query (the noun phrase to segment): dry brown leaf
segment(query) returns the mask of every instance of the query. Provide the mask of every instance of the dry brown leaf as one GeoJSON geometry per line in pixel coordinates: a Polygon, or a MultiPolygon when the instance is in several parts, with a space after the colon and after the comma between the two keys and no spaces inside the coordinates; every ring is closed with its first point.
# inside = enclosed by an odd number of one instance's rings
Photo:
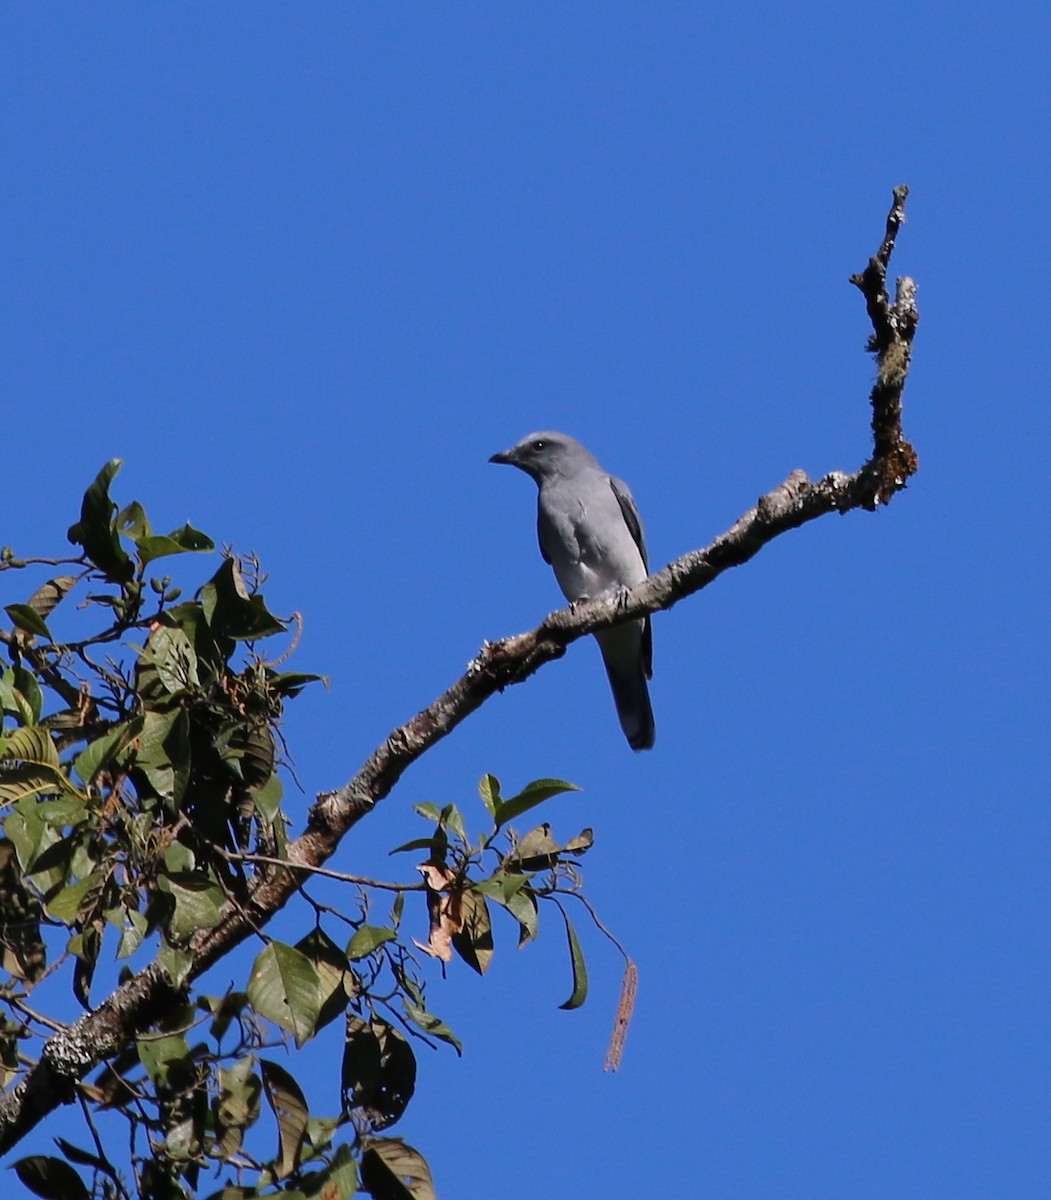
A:
{"type": "Polygon", "coordinates": [[[417,868],[424,877],[430,926],[428,944],[424,945],[414,939],[414,943],[421,949],[444,962],[450,962],[453,956],[452,938],[462,930],[464,923],[461,898],[464,882],[444,864],[425,862],[417,868]]]}

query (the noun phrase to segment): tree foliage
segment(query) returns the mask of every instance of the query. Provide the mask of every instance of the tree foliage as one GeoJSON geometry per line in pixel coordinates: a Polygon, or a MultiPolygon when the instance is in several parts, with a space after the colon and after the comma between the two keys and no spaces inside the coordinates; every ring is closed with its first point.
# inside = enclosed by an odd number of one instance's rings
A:
{"type": "Polygon", "coordinates": [[[388,1133],[412,1100],[417,1072],[415,1044],[461,1046],[448,1024],[429,1010],[424,960],[460,961],[484,975],[494,954],[493,908],[509,913],[522,946],[537,937],[542,904],[557,905],[569,937],[572,991],[563,1007],[576,1007],[586,999],[586,969],[565,901],[582,898],[576,863],[593,843],[590,829],[560,841],[546,822],[519,837],[512,825],[574,785],[542,778],[506,798],[496,777],[484,775],[478,791],[487,829],[474,839],[458,805],[418,804],[424,830],[393,853],[412,855],[421,878],[403,884],[338,876],[353,897],[339,909],[317,902],[300,882],[302,935],[292,944],[259,934],[262,945],[239,989],[210,996],[189,979],[191,937],[247,903],[259,880],[294,869],[287,859],[289,822],[282,808],[282,712],[318,675],[288,671],[266,650],[295,624],[268,610],[259,562],[223,550],[218,567],[189,599],[154,567],[159,558],[214,552],[213,540],[189,525],[158,536],[138,501],[119,509],[109,493],[121,463],[113,459],[87,488],[68,559],[22,559],[5,547],[0,571],[60,568],[23,602],[6,606],[9,627],[0,633],[11,661],[0,679],[0,848],[1,1082],[11,1090],[34,1059],[31,1045],[62,1025],[37,1011],[32,993],[45,978],[63,974],[80,1004],[90,1007],[97,968],[107,955],[125,964],[155,955],[173,986],[173,1004],[73,1091],[85,1117],[88,1148],[57,1138],[62,1156],[31,1155],[14,1164],[21,1182],[38,1196],[184,1197],[207,1192],[227,1200],[269,1195],[349,1197],[361,1186],[378,1198],[433,1196],[430,1170],[420,1152],[388,1133]],[[285,1053],[339,1019],[345,1022],[338,1113],[315,1115],[285,1053]],[[128,1125],[130,1156],[118,1164],[106,1151],[97,1126],[101,1112],[117,1113],[128,1125]],[[51,632],[73,599],[79,599],[75,637],[51,632]],[[402,918],[409,896],[418,907],[420,942],[406,935],[402,918]]]}

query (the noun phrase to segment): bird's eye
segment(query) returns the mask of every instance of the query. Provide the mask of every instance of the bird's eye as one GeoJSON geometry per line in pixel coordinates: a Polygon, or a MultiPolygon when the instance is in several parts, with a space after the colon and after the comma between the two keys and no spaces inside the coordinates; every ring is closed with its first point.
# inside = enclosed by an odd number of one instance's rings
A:
{"type": "Polygon", "coordinates": [[[540,451],[544,449],[546,445],[545,441],[541,440],[537,440],[532,443],[532,449],[536,451],[540,451]]]}

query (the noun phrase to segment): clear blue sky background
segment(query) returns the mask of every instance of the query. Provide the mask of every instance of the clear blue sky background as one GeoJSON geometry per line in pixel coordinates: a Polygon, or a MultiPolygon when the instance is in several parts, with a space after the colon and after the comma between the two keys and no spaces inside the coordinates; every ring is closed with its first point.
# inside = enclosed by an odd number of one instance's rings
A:
{"type": "MultiPolygon", "coordinates": [[[[485,981],[456,965],[430,1002],[467,1043],[464,1059],[421,1049],[420,1091],[397,1131],[427,1154],[443,1197],[703,1196],[708,1200],[1046,1197],[1051,1189],[1051,817],[1048,810],[1046,461],[1051,16],[1040,5],[675,3],[243,4],[218,5],[6,4],[0,22],[4,541],[22,552],[60,552],[84,487],[111,455],[126,459],[117,497],[141,499],[162,527],[187,520],[266,561],[272,608],[305,614],[298,665],[332,677],[294,705],[287,728],[306,795],[343,783],[384,736],[456,678],[482,642],[534,626],[561,598],[535,547],[533,485],[486,458],[538,426],[570,431],[635,490],[656,566],[707,542],[792,469],[854,469],[867,455],[868,329],[861,297],[846,281],[878,245],[893,184],[914,188],[894,267],[919,279],[922,317],[905,418],[923,469],[886,512],[819,521],[655,622],[656,751],[633,756],[619,734],[595,648],[587,643],[489,705],[425,759],[346,845],[335,866],[390,873],[387,848],[422,832],[411,802],[471,800],[484,770],[514,786],[539,775],[562,775],[585,789],[550,810],[558,833],[595,827],[587,890],[640,966],[639,1003],[619,1075],[600,1070],[619,990],[620,960],[600,935],[584,930],[593,994],[581,1013],[558,1012],[570,988],[562,930],[550,919],[538,944],[520,953],[505,922],[485,981]]],[[[313,1107],[336,1109],[338,1025],[310,1057],[313,1107]]],[[[47,1150],[49,1134],[81,1135],[67,1112],[24,1146],[47,1150]]],[[[215,989],[243,980],[244,959],[212,976],[215,989]]],[[[3,604],[22,599],[26,580],[5,576],[3,604]]]]}

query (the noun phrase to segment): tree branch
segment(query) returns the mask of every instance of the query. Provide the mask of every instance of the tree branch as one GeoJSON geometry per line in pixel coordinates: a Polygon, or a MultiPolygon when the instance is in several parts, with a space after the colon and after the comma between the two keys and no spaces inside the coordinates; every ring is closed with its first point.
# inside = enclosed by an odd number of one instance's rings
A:
{"type": "MultiPolygon", "coordinates": [[[[901,429],[902,400],[918,318],[915,282],[899,278],[893,303],[887,295],[886,276],[909,189],[896,187],[883,241],[866,268],[850,280],[863,292],[873,330],[868,347],[877,355],[877,378],[871,393],[873,454],[854,474],[831,472],[815,483],[796,470],[706,548],[687,553],[630,591],[604,599],[591,600],[552,613],[536,629],[484,646],[465,674],[431,704],[388,736],[345,787],[319,795],[310,811],[305,831],[286,849],[291,868],[275,870],[257,881],[247,901],[227,910],[218,926],[197,932],[188,944],[193,958],[185,983],[192,981],[268,921],[294,893],[299,883],[331,857],[345,834],[392,790],[405,770],[496,693],[531,676],[545,664],[562,656],[572,642],[611,625],[666,609],[709,585],[728,569],[743,564],[776,537],[828,513],[875,509],[904,487],[919,464],[901,429]]],[[[77,1082],[154,1023],[182,995],[156,960],[114,991],[98,1008],[47,1040],[39,1063],[0,1101],[0,1153],[6,1152],[54,1108],[75,1098],[77,1082]]]]}

